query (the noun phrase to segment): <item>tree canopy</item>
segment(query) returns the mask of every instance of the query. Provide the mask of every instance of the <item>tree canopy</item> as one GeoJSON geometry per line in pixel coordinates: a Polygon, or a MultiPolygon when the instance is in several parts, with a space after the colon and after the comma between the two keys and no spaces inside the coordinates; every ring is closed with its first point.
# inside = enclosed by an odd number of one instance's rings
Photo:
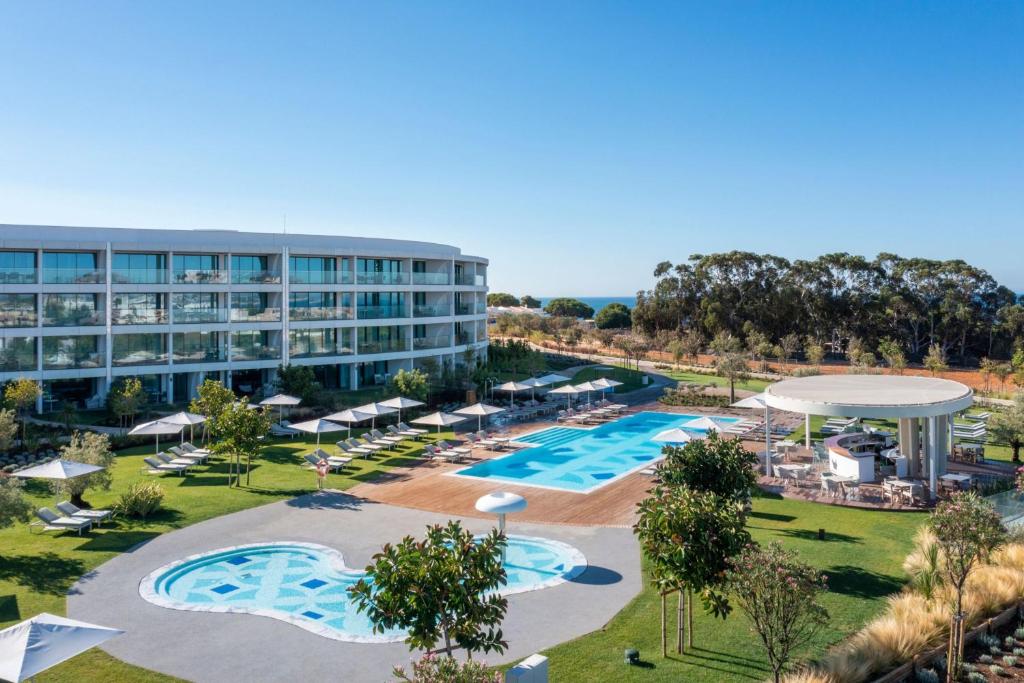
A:
{"type": "Polygon", "coordinates": [[[596,314],[595,321],[595,325],[601,329],[619,329],[630,328],[632,324],[630,309],[622,303],[616,302],[612,302],[604,307],[596,314]]]}
{"type": "Polygon", "coordinates": [[[541,301],[538,299],[530,295],[523,295],[520,300],[520,305],[524,307],[529,308],[537,309],[541,308],[541,301]]]}
{"type": "Polygon", "coordinates": [[[594,308],[577,299],[564,297],[551,299],[544,308],[545,312],[552,316],[588,319],[594,317],[594,308]]]}
{"type": "Polygon", "coordinates": [[[514,307],[519,305],[519,301],[513,294],[502,292],[492,292],[487,294],[487,305],[497,307],[514,307]]]}

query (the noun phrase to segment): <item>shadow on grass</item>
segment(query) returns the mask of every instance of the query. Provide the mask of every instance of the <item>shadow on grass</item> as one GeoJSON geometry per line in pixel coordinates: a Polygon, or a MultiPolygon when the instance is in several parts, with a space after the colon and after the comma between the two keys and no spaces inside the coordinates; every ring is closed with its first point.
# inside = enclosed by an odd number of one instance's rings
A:
{"type": "Polygon", "coordinates": [[[50,595],[65,595],[75,580],[85,571],[85,564],[80,560],[61,556],[51,551],[30,555],[0,555],[0,579],[14,582],[35,592],[50,595]]]}
{"type": "Polygon", "coordinates": [[[570,580],[571,583],[575,583],[587,585],[609,585],[619,583],[623,578],[621,574],[613,570],[603,567],[591,565],[580,575],[570,580]]]}
{"type": "Polygon", "coordinates": [[[160,535],[160,532],[141,529],[109,530],[103,533],[93,533],[85,543],[76,547],[76,550],[91,552],[110,552],[123,553],[160,535]]]}
{"type": "Polygon", "coordinates": [[[793,515],[763,512],[753,511],[748,513],[748,517],[781,522],[790,522],[798,518],[793,515]]]}
{"type": "Polygon", "coordinates": [[[18,605],[16,595],[4,595],[0,597],[0,623],[11,621],[19,621],[22,619],[18,605]]]}
{"type": "MultiPolygon", "coordinates": [[[[702,669],[720,672],[761,682],[765,679],[764,673],[768,673],[768,668],[760,663],[755,664],[744,658],[733,659],[729,654],[718,657],[698,654],[698,651],[706,652],[695,646],[682,655],[670,651],[666,658],[673,661],[702,669]],[[714,666],[711,662],[731,665],[735,668],[727,668],[723,666],[714,666]]],[[[674,634],[670,634],[670,639],[674,634]]]]}
{"type": "Polygon", "coordinates": [[[851,535],[825,529],[825,535],[824,539],[819,539],[817,529],[786,529],[774,529],[780,533],[791,538],[810,541],[817,541],[841,543],[852,544],[860,544],[862,541],[861,537],[851,535]]]}
{"type": "Polygon", "coordinates": [[[897,577],[870,571],[855,566],[843,565],[830,567],[825,570],[829,591],[861,598],[879,598],[899,591],[904,586],[904,581],[897,577]]]}

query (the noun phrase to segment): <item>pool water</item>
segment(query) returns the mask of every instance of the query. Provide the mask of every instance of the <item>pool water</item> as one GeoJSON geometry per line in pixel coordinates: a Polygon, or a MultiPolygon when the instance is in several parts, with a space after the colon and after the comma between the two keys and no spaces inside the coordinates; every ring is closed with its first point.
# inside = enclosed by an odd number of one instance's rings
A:
{"type": "MultiPolygon", "coordinates": [[[[507,455],[480,462],[452,473],[453,476],[464,476],[583,493],[588,493],[660,459],[663,445],[650,440],[659,432],[682,425],[700,416],[654,412],[639,412],[600,425],[592,429],[554,427],[516,438],[517,442],[536,444],[507,455]]],[[[715,416],[715,420],[721,423],[736,423],[739,418],[715,416]]],[[[704,430],[689,430],[696,436],[704,435],[704,430]]]]}
{"type": "MultiPolygon", "coordinates": [[[[164,607],[192,611],[245,613],[276,618],[329,638],[353,642],[395,642],[405,639],[402,632],[373,633],[371,623],[365,614],[358,613],[346,590],[364,576],[364,572],[345,567],[341,553],[325,546],[303,543],[273,543],[242,546],[197,555],[157,569],[140,582],[140,593],[146,600],[164,607]]],[[[574,547],[548,539],[509,535],[505,565],[508,582],[499,592],[505,595],[553,586],[576,577],[586,568],[586,560],[574,547]]]]}

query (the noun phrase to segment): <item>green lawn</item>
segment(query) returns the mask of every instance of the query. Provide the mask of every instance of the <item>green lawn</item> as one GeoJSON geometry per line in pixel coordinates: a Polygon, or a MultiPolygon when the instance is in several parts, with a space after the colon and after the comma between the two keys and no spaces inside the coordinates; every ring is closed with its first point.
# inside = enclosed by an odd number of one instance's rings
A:
{"type": "MultiPolygon", "coordinates": [[[[788,548],[797,550],[805,560],[823,569],[829,578],[830,590],[823,600],[831,616],[829,627],[820,634],[809,651],[812,656],[851,633],[884,607],[884,597],[898,590],[905,579],[900,564],[909,551],[914,530],[923,522],[925,514],[858,510],[771,497],[756,498],[748,527],[757,541],[779,540],[788,548]],[[826,541],[817,540],[817,528],[826,529],[826,541]]],[[[660,657],[660,601],[655,591],[646,585],[642,593],[600,631],[548,650],[552,681],[593,680],[717,682],[763,680],[769,675],[764,656],[742,613],[735,612],[725,621],[706,616],[699,608],[695,611],[694,650],[682,656],[671,653],[667,660],[660,657]],[[638,648],[644,665],[630,668],[623,664],[623,649],[638,648]]],[[[670,601],[670,650],[674,626],[674,597],[670,601]]]]}
{"type": "Polygon", "coordinates": [[[643,379],[645,373],[639,372],[621,367],[603,366],[582,368],[573,378],[573,385],[602,378],[608,378],[624,383],[614,388],[614,393],[624,393],[644,388],[643,379]]]}
{"type": "MultiPolygon", "coordinates": [[[[668,370],[670,371],[661,371],[671,378],[680,382],[689,382],[704,385],[711,385],[719,387],[728,387],[729,384],[727,379],[716,375],[668,370]]],[[[766,386],[772,382],[765,380],[752,378],[745,380],[736,382],[735,387],[738,390],[757,392],[763,391],[766,386]]]]}
{"type": "MultiPolygon", "coordinates": [[[[28,526],[21,523],[0,532],[0,628],[42,612],[65,614],[65,594],[80,576],[137,544],[162,533],[222,515],[315,491],[315,474],[301,466],[301,455],[313,449],[314,441],[297,438],[271,442],[253,467],[250,487],[228,489],[226,485],[226,462],[213,462],[182,478],[174,475],[155,476],[143,473],[142,457],[153,453],[153,446],[130,449],[120,454],[114,467],[114,483],[111,491],[86,493],[86,499],[97,508],[109,507],[131,482],[141,479],[159,479],[165,490],[164,509],[146,523],[123,519],[80,537],[74,534],[30,533],[28,526]]],[[[96,649],[35,678],[39,681],[103,682],[116,680],[165,681],[172,679],[122,663],[96,649]]],[[[369,480],[395,466],[412,463],[421,449],[407,443],[369,461],[361,459],[345,474],[329,474],[327,486],[344,490],[359,482],[369,480]]],[[[44,483],[30,480],[26,489],[34,504],[52,506],[55,500],[44,483]]],[[[335,452],[332,438],[323,440],[335,452]]],[[[451,432],[442,432],[441,437],[451,437],[451,432]]]]}

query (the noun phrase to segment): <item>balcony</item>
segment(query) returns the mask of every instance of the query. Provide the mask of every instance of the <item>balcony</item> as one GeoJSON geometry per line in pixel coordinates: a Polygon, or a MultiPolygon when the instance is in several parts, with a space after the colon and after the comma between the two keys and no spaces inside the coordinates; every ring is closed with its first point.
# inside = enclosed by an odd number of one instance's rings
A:
{"type": "Polygon", "coordinates": [[[439,335],[439,336],[416,338],[413,339],[413,350],[422,350],[443,348],[447,348],[451,346],[451,337],[447,335],[439,335]]]}
{"type": "Polygon", "coordinates": [[[22,268],[16,267],[9,267],[0,270],[0,285],[29,284],[35,284],[37,281],[37,269],[26,267],[22,268]]]}
{"type": "Polygon", "coordinates": [[[487,334],[486,329],[479,329],[476,334],[476,342],[483,342],[487,341],[487,334]]]}
{"type": "Polygon", "coordinates": [[[153,365],[162,365],[167,363],[169,355],[166,351],[137,350],[121,356],[114,356],[112,359],[112,365],[121,367],[126,366],[153,365]]]}
{"type": "Polygon", "coordinates": [[[105,280],[105,271],[101,270],[68,268],[44,268],[43,273],[43,284],[102,284],[105,280]]]}
{"type": "Polygon", "coordinates": [[[311,271],[291,270],[289,273],[289,280],[290,284],[352,284],[352,271],[311,271]]]}
{"type": "Polygon", "coordinates": [[[7,328],[23,328],[36,327],[38,320],[38,316],[34,310],[0,310],[0,327],[7,328]]]}
{"type": "Polygon", "coordinates": [[[289,320],[294,321],[312,321],[335,320],[348,320],[352,319],[352,307],[295,307],[289,309],[289,320]]]}
{"type": "Polygon", "coordinates": [[[363,320],[374,319],[401,318],[408,317],[404,306],[359,306],[357,315],[359,319],[363,320]]]}
{"type": "Polygon", "coordinates": [[[43,370],[86,369],[90,369],[103,367],[105,363],[104,355],[96,350],[89,352],[60,352],[48,354],[44,353],[43,360],[43,370]]]}
{"type": "Polygon", "coordinates": [[[111,309],[111,321],[113,325],[132,325],[165,324],[169,322],[167,309],[132,309],[111,309]]]}
{"type": "Polygon", "coordinates": [[[173,280],[174,284],[227,284],[227,271],[216,269],[210,269],[208,270],[176,270],[173,274],[173,280]]]}
{"type": "Polygon", "coordinates": [[[281,284],[281,272],[272,270],[232,270],[231,280],[233,284],[281,284]]]}
{"type": "Polygon", "coordinates": [[[358,284],[381,285],[390,285],[409,284],[409,279],[408,273],[402,272],[358,272],[358,284]]]}
{"type": "Polygon", "coordinates": [[[168,281],[168,274],[166,269],[134,269],[117,269],[112,271],[111,278],[112,284],[166,284],[168,281]]]}
{"type": "Polygon", "coordinates": [[[246,361],[279,360],[281,357],[281,349],[271,346],[248,346],[244,347],[232,347],[231,352],[231,361],[246,361]]]}
{"type": "Polygon", "coordinates": [[[455,315],[459,316],[474,315],[477,311],[477,307],[475,303],[457,303],[455,306],[455,315]]]}
{"type": "Polygon", "coordinates": [[[467,331],[463,331],[455,335],[455,346],[461,346],[469,344],[473,342],[473,334],[467,331]]]}
{"type": "Polygon", "coordinates": [[[402,352],[407,350],[406,341],[403,339],[389,339],[391,340],[369,341],[360,341],[358,345],[358,354],[365,355],[395,352],[402,352]]]}
{"type": "Polygon", "coordinates": [[[281,308],[269,308],[262,309],[246,309],[232,308],[230,315],[231,322],[279,322],[281,319],[281,308]]]}
{"type": "Polygon", "coordinates": [[[79,311],[44,312],[43,319],[43,327],[67,327],[90,326],[97,326],[105,324],[104,312],[91,309],[86,309],[79,311]]]}
{"type": "Polygon", "coordinates": [[[226,347],[222,346],[217,347],[197,348],[180,350],[176,347],[173,354],[173,363],[178,364],[211,363],[227,361],[226,347]]]}
{"type": "Polygon", "coordinates": [[[173,310],[173,322],[176,324],[193,324],[222,323],[227,322],[228,316],[228,309],[219,308],[215,309],[176,309],[173,310]]]}
{"type": "Polygon", "coordinates": [[[313,349],[309,349],[302,351],[291,351],[290,358],[304,358],[327,357],[350,355],[354,352],[351,346],[339,342],[336,346],[328,348],[313,349]]]}
{"type": "Polygon", "coordinates": [[[415,305],[413,311],[414,317],[441,317],[450,315],[451,307],[447,304],[440,305],[415,305]]]}
{"type": "Polygon", "coordinates": [[[414,272],[412,275],[412,284],[417,285],[448,285],[450,281],[449,273],[414,272]]]}

